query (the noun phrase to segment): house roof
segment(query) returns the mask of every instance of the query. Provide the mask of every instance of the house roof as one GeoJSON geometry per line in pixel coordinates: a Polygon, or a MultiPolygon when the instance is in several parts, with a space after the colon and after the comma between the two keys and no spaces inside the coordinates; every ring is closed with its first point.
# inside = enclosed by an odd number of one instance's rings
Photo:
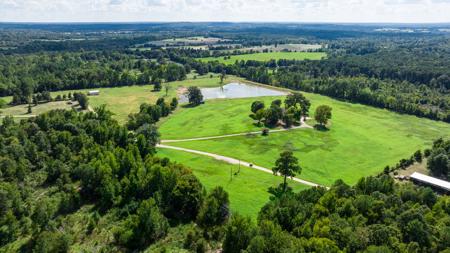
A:
{"type": "Polygon", "coordinates": [[[429,176],[416,172],[415,172],[409,177],[420,182],[435,186],[445,190],[450,191],[450,182],[446,181],[433,177],[429,176]]]}

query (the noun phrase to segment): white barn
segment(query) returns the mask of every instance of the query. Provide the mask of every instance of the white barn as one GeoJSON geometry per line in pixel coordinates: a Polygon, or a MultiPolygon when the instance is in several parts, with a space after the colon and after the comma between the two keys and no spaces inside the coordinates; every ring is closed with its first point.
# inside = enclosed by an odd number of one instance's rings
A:
{"type": "Polygon", "coordinates": [[[88,95],[91,96],[96,96],[100,95],[100,91],[98,90],[90,90],[92,91],[88,91],[88,95]]]}
{"type": "Polygon", "coordinates": [[[450,182],[446,181],[436,178],[432,177],[416,172],[414,172],[410,177],[411,180],[417,183],[430,186],[436,189],[450,193],[450,182]]]}

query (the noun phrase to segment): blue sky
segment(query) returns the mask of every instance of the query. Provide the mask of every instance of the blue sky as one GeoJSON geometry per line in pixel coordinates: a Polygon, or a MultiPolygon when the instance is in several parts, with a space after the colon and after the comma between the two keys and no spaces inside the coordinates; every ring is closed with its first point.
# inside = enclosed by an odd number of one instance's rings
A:
{"type": "Polygon", "coordinates": [[[402,23],[441,22],[450,22],[450,0],[298,0],[0,0],[0,21],[17,22],[89,22],[138,21],[263,21],[286,22],[398,22],[402,23]]]}

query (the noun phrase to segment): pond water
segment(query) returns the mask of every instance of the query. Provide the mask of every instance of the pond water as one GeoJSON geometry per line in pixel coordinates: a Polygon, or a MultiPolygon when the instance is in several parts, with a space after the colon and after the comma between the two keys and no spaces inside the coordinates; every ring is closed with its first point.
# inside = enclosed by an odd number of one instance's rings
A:
{"type": "MultiPolygon", "coordinates": [[[[282,96],[287,95],[287,92],[271,89],[260,86],[244,84],[245,83],[230,83],[222,87],[208,88],[202,88],[201,90],[204,100],[216,99],[227,98],[246,98],[251,97],[274,96],[282,96]]],[[[188,99],[186,95],[180,95],[180,103],[187,103],[188,99]]]]}

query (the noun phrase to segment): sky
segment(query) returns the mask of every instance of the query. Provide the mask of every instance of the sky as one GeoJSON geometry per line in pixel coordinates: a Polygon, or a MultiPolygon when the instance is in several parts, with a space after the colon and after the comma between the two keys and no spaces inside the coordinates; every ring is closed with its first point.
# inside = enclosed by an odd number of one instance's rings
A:
{"type": "Polygon", "coordinates": [[[393,23],[450,23],[450,0],[0,0],[0,22],[105,22],[190,21],[273,22],[310,22],[393,23]]]}

